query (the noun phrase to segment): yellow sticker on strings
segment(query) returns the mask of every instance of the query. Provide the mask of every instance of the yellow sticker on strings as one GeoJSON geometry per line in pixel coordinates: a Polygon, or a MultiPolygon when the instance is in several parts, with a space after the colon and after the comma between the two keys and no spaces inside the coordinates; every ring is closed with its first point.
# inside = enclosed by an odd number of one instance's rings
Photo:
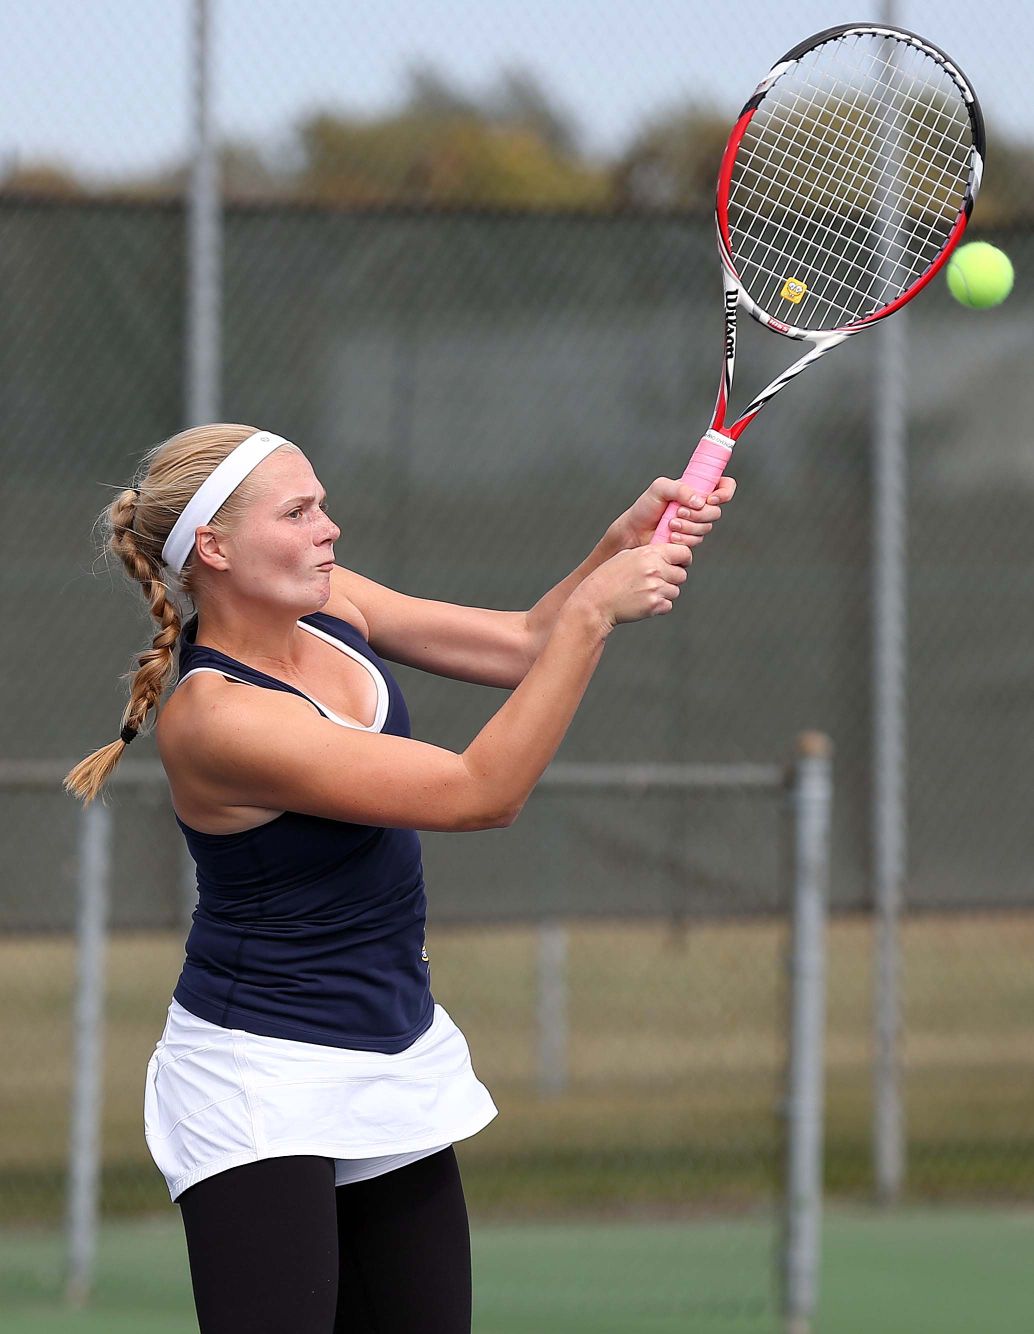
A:
{"type": "Polygon", "coordinates": [[[785,282],[780,293],[781,298],[796,304],[800,303],[807,291],[807,287],[805,283],[793,278],[788,278],[785,282]]]}

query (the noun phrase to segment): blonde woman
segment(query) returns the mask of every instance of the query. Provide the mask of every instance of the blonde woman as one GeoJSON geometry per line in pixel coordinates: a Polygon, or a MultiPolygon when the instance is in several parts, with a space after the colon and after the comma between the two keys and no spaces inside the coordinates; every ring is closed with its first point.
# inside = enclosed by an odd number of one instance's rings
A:
{"type": "Polygon", "coordinates": [[[154,732],[178,821],[197,867],[198,902],[164,1030],[147,1067],[144,1102],[145,1140],[182,1214],[200,1334],[470,1334],[471,1278],[468,1218],[453,1143],[481,1131],[498,1112],[473,1070],[464,1035],[432,995],[424,934],[426,903],[417,830],[473,831],[512,824],[559,746],[615,625],[671,612],[693,552],[735,489],[727,478],[707,504],[674,481],[659,478],[611,527],[589,559],[524,615],[406,597],[335,563],[338,528],[309,460],[295,443],[246,425],[216,424],[184,430],[146,454],[135,481],[105,511],[108,544],[143,591],[159,628],[134,674],[120,739],[87,757],[65,780],[70,792],[91,801],[159,703],[178,665],[177,684],[161,710],[154,732]],[[405,702],[385,659],[471,682],[514,688],[504,704],[461,754],[412,739],[405,702]],[[649,546],[654,526],[673,497],[685,501],[669,545],[649,546]]]}

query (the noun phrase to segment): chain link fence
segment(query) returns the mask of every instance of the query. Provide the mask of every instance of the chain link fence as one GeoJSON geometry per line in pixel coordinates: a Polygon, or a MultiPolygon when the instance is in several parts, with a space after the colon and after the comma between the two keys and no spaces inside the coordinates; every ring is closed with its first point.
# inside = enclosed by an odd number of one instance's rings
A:
{"type": "MultiPolygon", "coordinates": [[[[466,1194],[479,1220],[709,1219],[690,1261],[650,1301],[699,1321],[722,1315],[744,1329],[770,1329],[780,1312],[808,1314],[814,1309],[821,1168],[822,934],[826,911],[831,785],[827,739],[802,736],[792,763],[761,765],[559,765],[546,774],[525,819],[552,883],[563,863],[562,834],[576,806],[604,801],[626,822],[650,801],[701,814],[732,807],[765,833],[734,869],[751,881],[757,902],[751,915],[691,921],[690,899],[638,916],[629,902],[598,905],[595,914],[554,908],[544,895],[538,910],[486,923],[476,906],[438,913],[428,940],[434,989],[463,1027],[506,1120],[501,1133],[462,1145],[466,1194]]],[[[0,1224],[67,1219],[66,1292],[77,1302],[90,1296],[97,1219],[161,1211],[167,1196],[139,1136],[139,1064],[154,1043],[148,1026],[167,1002],[167,981],[182,953],[182,921],[194,899],[182,892],[143,906],[135,892],[141,875],[162,881],[161,857],[135,846],[130,830],[150,829],[167,801],[161,766],[127,760],[112,784],[113,803],[80,813],[74,845],[66,849],[68,894],[75,904],[76,930],[11,934],[4,995],[19,1014],[18,1032],[4,1054],[11,1097],[0,1171],[5,1186],[0,1224]]],[[[0,790],[7,799],[50,797],[56,765],[0,764],[0,790]]],[[[589,1299],[577,1271],[566,1281],[564,1301],[589,1299]]],[[[668,880],[677,888],[684,872],[673,866],[668,880]]]]}
{"type": "MultiPolygon", "coordinates": [[[[840,21],[887,17],[887,5],[607,5],[395,0],[373,7],[211,0],[209,37],[223,220],[218,418],[270,428],[300,442],[328,491],[340,562],[413,595],[500,608],[527,607],[569,571],[655,475],[678,473],[711,405],[719,370],[720,286],[708,204],[729,118],[771,61],[806,34],[840,21]]],[[[908,311],[907,868],[901,941],[907,1190],[915,1197],[1034,1198],[1034,903],[1031,824],[1021,807],[1034,737],[1028,664],[1034,564],[1034,468],[1026,438],[1034,390],[1026,364],[1034,300],[1034,150],[1025,137],[1018,56],[1034,35],[1034,21],[1018,3],[973,7],[906,0],[892,16],[955,54],[981,97],[988,123],[988,165],[972,233],[1009,251],[1018,276],[1010,301],[991,313],[963,312],[938,282],[908,311]]],[[[511,1114],[463,1149],[475,1208],[527,1211],[686,1203],[684,1170],[714,1203],[768,1199],[773,1165],[782,919],[776,818],[742,801],[551,793],[548,815],[483,835],[424,837],[436,995],[467,1032],[477,1071],[511,1114]],[[499,1041],[517,1005],[532,1015],[537,921],[570,920],[575,1089],[545,1113],[537,1100],[526,1027],[499,1041]],[[688,1034],[679,1072],[648,1072],[636,1034],[667,1024],[688,1034]],[[612,988],[624,1001],[601,1023],[600,995],[612,988]]],[[[141,599],[95,551],[90,524],[148,447],[187,424],[187,229],[194,68],[192,3],[6,4],[0,148],[0,372],[4,406],[3,591],[8,620],[0,757],[72,760],[116,736],[127,672],[152,633],[141,599]]],[[[698,557],[675,615],[616,633],[561,751],[565,761],[770,762],[805,727],[836,739],[826,1102],[826,1187],[855,1198],[872,1192],[872,428],[879,329],[791,388],[752,430],[734,470],[741,491],[698,557]]],[[[5,1135],[2,1200],[9,1220],[55,1217],[65,1172],[77,810],[63,793],[4,791],[0,919],[5,1135]]],[[[112,1213],[161,1208],[163,1185],[146,1157],[140,1117],[143,1071],[177,976],[191,892],[167,795],[118,793],[107,1018],[104,1201],[112,1213]]],[[[419,738],[461,750],[504,696],[398,668],[419,738]]],[[[749,393],[790,360],[785,341],[742,328],[740,391],[749,393]]]]}

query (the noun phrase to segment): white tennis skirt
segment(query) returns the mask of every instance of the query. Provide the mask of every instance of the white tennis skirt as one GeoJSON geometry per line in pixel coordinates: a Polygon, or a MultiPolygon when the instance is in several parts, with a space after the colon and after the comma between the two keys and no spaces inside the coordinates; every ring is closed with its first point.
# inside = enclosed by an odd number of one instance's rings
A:
{"type": "Polygon", "coordinates": [[[291,1155],[316,1155],[334,1158],[336,1185],[368,1179],[427,1156],[481,1130],[499,1113],[489,1092],[475,1076],[466,1039],[444,1008],[436,1003],[431,1027],[406,1050],[393,1054],[360,1051],[259,1035],[222,1027],[195,1016],[173,999],[162,1035],[147,1065],[144,1099],[144,1134],[151,1156],[165,1178],[173,1202],[187,1187],[228,1168],[266,1158],[291,1155]]]}

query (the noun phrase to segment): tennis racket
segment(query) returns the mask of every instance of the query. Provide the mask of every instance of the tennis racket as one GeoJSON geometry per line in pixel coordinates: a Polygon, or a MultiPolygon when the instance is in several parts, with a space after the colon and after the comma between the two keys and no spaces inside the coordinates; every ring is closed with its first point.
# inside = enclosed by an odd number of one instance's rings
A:
{"type": "MultiPolygon", "coordinates": [[[[825,30],[794,47],[769,71],[740,112],[721,161],[716,192],[717,236],[724,288],[724,364],[711,426],[697,446],[683,476],[706,500],[727,466],[735,443],[758,413],[786,384],[836,346],[903,307],[929,283],[961,240],[979,188],[985,145],[982,113],[968,80],[944,52],[916,34],[883,25],[852,24],[825,30]],[[735,365],[738,308],[777,334],[815,346],[760,392],[730,425],[726,421],[735,365]]],[[[669,542],[669,524],[680,502],[670,503],[651,540],[669,542]]]]}

